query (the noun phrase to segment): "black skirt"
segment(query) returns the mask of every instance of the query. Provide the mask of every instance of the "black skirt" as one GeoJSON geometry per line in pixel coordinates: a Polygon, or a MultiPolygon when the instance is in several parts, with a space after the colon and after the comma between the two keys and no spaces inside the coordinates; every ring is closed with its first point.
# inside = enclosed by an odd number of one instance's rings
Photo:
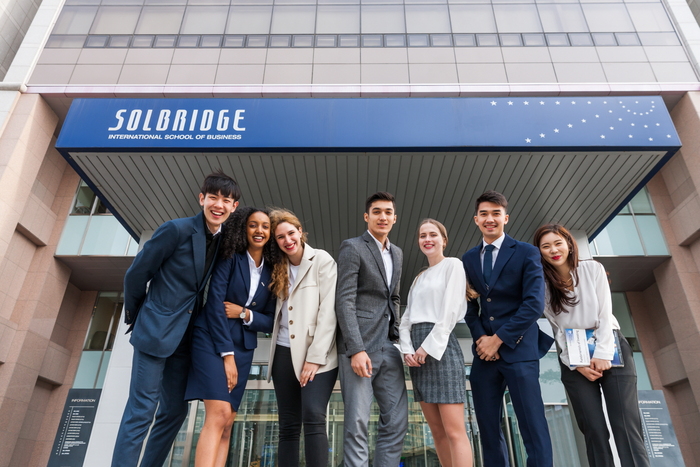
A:
{"type": "MultiPolygon", "coordinates": [[[[448,344],[442,357],[439,361],[429,355],[426,358],[426,362],[419,367],[409,367],[410,374],[413,383],[414,401],[419,402],[447,404],[452,403],[466,403],[466,389],[465,362],[461,348],[455,335],[451,333],[449,337],[448,344]]],[[[411,339],[415,346],[420,346],[434,326],[434,323],[418,323],[411,326],[411,339]]]]}

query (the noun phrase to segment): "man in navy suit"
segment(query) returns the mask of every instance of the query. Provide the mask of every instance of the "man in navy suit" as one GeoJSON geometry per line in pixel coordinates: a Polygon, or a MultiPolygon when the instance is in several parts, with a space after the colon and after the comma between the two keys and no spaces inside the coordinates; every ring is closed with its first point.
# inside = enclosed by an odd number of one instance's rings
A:
{"type": "Polygon", "coordinates": [[[125,321],[131,332],[130,341],[134,348],[130,391],[116,441],[112,462],[113,467],[137,467],[144,441],[151,428],[141,461],[140,467],[161,467],[187,414],[187,405],[184,395],[190,363],[190,329],[196,315],[202,305],[204,288],[213,268],[217,254],[222,224],[236,208],[241,194],[238,186],[232,178],[219,171],[211,174],[204,181],[199,198],[202,211],[193,217],[171,220],[160,226],[136,257],[125,275],[124,290],[124,305],[125,321]]]}
{"type": "Polygon", "coordinates": [[[479,299],[470,301],[465,318],[474,340],[474,358],[470,379],[476,414],[483,449],[484,465],[491,467],[504,467],[509,465],[507,448],[501,428],[504,391],[508,387],[527,455],[527,467],[553,467],[552,447],[539,384],[539,360],[552,345],[553,339],[540,331],[537,322],[544,310],[544,279],[539,250],[532,245],[514,240],[503,232],[508,221],[507,200],[503,195],[494,191],[487,191],[476,200],[474,219],[483,236],[483,241],[463,255],[462,259],[468,279],[480,295],[479,299]]]}

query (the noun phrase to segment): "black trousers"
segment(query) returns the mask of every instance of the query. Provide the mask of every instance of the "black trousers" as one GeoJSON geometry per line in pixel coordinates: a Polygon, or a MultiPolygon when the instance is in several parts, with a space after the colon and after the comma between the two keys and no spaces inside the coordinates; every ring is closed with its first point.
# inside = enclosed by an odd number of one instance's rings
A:
{"type": "Polygon", "coordinates": [[[609,419],[622,467],[650,467],[643,439],[640,413],[638,406],[636,369],[631,348],[628,342],[621,335],[620,342],[625,367],[615,367],[605,371],[602,377],[592,382],[585,378],[582,374],[563,365],[560,360],[562,380],[568,394],[579,428],[585,437],[587,456],[590,467],[614,467],[613,455],[609,442],[610,435],[606,423],[602,403],[601,390],[604,395],[609,419]]]}
{"type": "Polygon", "coordinates": [[[338,373],[338,369],[316,374],[313,380],[302,388],[295,374],[292,362],[290,348],[276,345],[272,371],[272,377],[278,406],[279,426],[278,467],[299,467],[299,444],[301,427],[304,427],[306,467],[326,467],[328,463],[328,441],[326,429],[326,410],[338,373]]]}

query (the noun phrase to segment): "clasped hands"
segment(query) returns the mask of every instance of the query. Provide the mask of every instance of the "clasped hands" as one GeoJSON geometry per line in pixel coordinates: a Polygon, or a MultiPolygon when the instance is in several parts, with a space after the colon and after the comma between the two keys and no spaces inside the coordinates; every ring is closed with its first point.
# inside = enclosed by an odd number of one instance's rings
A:
{"type": "Polygon", "coordinates": [[[603,376],[603,372],[611,368],[611,361],[595,358],[591,358],[590,366],[586,367],[577,367],[576,370],[578,371],[585,377],[590,381],[594,381],[598,379],[603,376]]]}
{"type": "Polygon", "coordinates": [[[409,367],[419,367],[424,364],[428,355],[426,351],[421,347],[419,347],[414,354],[405,354],[404,359],[406,363],[409,367]]]}
{"type": "Polygon", "coordinates": [[[476,350],[477,354],[481,360],[490,361],[495,361],[501,358],[498,351],[503,342],[497,334],[491,336],[483,335],[476,341],[476,350]]]}

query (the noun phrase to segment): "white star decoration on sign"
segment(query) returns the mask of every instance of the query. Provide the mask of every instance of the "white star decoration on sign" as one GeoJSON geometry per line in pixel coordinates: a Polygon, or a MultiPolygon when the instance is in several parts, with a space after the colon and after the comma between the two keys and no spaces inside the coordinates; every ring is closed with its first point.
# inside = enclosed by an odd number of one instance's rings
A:
{"type": "Polygon", "coordinates": [[[660,133],[656,128],[665,127],[666,131],[671,124],[666,121],[668,116],[664,115],[664,123],[649,121],[649,116],[655,106],[648,103],[655,103],[645,99],[632,101],[623,97],[612,101],[595,99],[579,101],[575,99],[565,101],[542,98],[534,100],[494,98],[483,103],[488,107],[494,107],[506,105],[507,109],[492,109],[496,112],[506,112],[516,119],[503,124],[526,128],[527,133],[522,135],[526,144],[533,144],[539,137],[540,145],[570,144],[574,146],[586,146],[586,141],[605,140],[607,145],[626,145],[628,139],[641,138],[642,141],[653,141],[660,138],[674,139],[674,133],[660,133]],[[564,124],[565,132],[560,131],[561,118],[578,118],[582,125],[575,128],[573,123],[564,124]],[[619,135],[614,122],[628,121],[630,133],[624,132],[619,135]],[[539,123],[549,122],[554,125],[548,127],[549,137],[539,123]],[[549,104],[559,106],[559,108],[544,108],[549,104]],[[518,102],[526,108],[513,107],[518,102]],[[622,114],[614,115],[616,111],[627,111],[622,114]],[[624,138],[624,142],[619,138],[624,138]]]}

